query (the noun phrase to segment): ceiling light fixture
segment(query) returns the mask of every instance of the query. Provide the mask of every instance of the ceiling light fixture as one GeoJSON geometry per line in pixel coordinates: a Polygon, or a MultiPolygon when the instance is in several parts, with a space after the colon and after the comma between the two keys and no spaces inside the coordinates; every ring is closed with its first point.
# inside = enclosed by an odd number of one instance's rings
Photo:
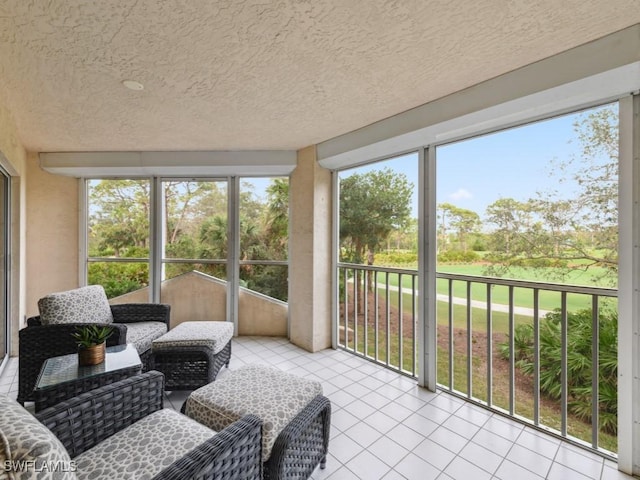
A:
{"type": "Polygon", "coordinates": [[[144,89],[144,86],[140,83],[136,81],[132,80],[125,80],[121,82],[124,86],[131,90],[139,91],[144,89]]]}

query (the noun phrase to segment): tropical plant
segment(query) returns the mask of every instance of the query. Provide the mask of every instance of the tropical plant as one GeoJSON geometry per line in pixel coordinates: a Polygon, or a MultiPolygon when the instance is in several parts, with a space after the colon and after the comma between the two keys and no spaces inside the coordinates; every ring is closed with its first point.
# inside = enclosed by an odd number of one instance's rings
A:
{"type": "Polygon", "coordinates": [[[76,332],[72,333],[73,338],[75,339],[79,347],[83,348],[87,348],[101,344],[105,342],[113,332],[113,328],[108,326],[88,325],[86,326],[82,326],[77,328],[76,332]]]}
{"type": "MultiPolygon", "coordinates": [[[[587,422],[591,421],[592,407],[592,344],[593,334],[591,309],[576,311],[567,314],[567,373],[568,409],[576,417],[587,422]]],[[[603,431],[615,435],[617,430],[617,313],[612,311],[601,311],[598,322],[599,332],[599,411],[600,427],[603,431]]],[[[540,391],[555,401],[561,398],[561,327],[561,311],[557,310],[548,314],[541,320],[539,329],[540,359],[540,391]]],[[[534,376],[534,344],[533,325],[528,323],[516,326],[514,333],[514,354],[517,366],[525,375],[534,376]]],[[[499,345],[501,355],[505,358],[509,358],[509,341],[499,345]]]]}

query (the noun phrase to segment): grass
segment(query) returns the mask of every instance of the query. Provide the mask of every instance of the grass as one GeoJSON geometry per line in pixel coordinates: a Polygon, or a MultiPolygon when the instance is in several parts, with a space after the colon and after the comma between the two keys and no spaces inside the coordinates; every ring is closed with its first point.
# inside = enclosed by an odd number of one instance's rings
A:
{"type": "MultiPolygon", "coordinates": [[[[539,309],[549,311],[561,307],[561,292],[539,290],[539,309]]],[[[443,265],[439,267],[439,272],[482,276],[485,267],[478,265],[443,265]]],[[[523,269],[517,269],[518,278],[522,280],[547,281],[554,273],[552,268],[539,268],[534,272],[523,269]]],[[[513,288],[514,305],[520,307],[533,308],[533,290],[528,288],[513,288]]],[[[567,297],[567,307],[570,312],[591,307],[591,297],[587,295],[569,293],[567,297]]],[[[505,305],[509,305],[509,287],[496,285],[492,287],[492,303],[505,305]]],[[[594,285],[590,274],[579,271],[572,271],[567,279],[567,285],[594,285]]],[[[486,302],[487,296],[487,288],[485,284],[472,282],[471,293],[472,300],[486,302]]],[[[466,298],[467,294],[467,282],[461,281],[452,281],[451,284],[453,297],[466,298]]],[[[449,295],[449,281],[445,279],[437,279],[436,287],[438,295],[449,295]]],[[[413,285],[412,275],[402,275],[402,284],[403,288],[411,289],[413,285]]],[[[391,287],[398,287],[399,281],[399,275],[391,272],[388,276],[388,282],[391,287]]],[[[378,274],[376,280],[384,291],[388,275],[378,274]]],[[[607,286],[605,281],[601,281],[599,286],[607,286]]],[[[604,269],[599,269],[600,273],[604,273],[604,269]]],[[[415,285],[418,289],[417,279],[415,285]]]]}
{"type": "MultiPolygon", "coordinates": [[[[492,311],[492,328],[495,333],[509,333],[509,313],[492,311]]],[[[466,307],[461,305],[454,305],[453,328],[466,328],[466,307]]],[[[439,325],[448,325],[448,315],[449,303],[445,301],[437,301],[437,321],[439,325]]],[[[472,307],[471,312],[472,320],[474,325],[479,325],[483,324],[486,328],[487,311],[484,309],[472,307]]],[[[407,293],[402,293],[403,311],[406,315],[412,313],[412,296],[407,293]]],[[[533,320],[531,316],[514,314],[514,325],[525,323],[531,323],[533,320]]],[[[389,304],[394,308],[399,308],[399,297],[398,292],[390,292],[389,299],[389,304]]],[[[382,294],[379,297],[384,298],[382,294]]],[[[384,317],[384,311],[381,315],[384,317]]]]}

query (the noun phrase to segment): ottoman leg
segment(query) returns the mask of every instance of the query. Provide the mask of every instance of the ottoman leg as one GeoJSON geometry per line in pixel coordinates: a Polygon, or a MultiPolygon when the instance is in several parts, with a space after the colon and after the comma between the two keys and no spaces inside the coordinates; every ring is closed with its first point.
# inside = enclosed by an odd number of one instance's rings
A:
{"type": "Polygon", "coordinates": [[[326,455],[321,459],[320,464],[320,469],[325,469],[326,467],[326,462],[327,460],[326,455]]]}

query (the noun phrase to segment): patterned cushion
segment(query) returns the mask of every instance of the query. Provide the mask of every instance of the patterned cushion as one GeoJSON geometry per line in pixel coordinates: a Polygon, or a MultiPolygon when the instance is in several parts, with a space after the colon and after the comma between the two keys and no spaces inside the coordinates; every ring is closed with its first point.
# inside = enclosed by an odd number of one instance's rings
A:
{"type": "Polygon", "coordinates": [[[152,345],[153,351],[172,350],[184,346],[202,346],[210,348],[214,354],[218,354],[232,338],[234,329],[233,323],[220,321],[192,321],[188,322],[183,322],[158,339],[154,340],[152,345]]]}
{"type": "Polygon", "coordinates": [[[5,395],[0,394],[0,459],[16,462],[24,462],[21,467],[17,464],[12,464],[19,467],[5,472],[4,461],[0,466],[0,478],[62,480],[69,480],[78,478],[74,472],[74,466],[67,451],[54,434],[43,425],[32,415],[16,402],[5,395]]]}
{"type": "Polygon", "coordinates": [[[150,479],[205,441],[214,436],[216,432],[190,419],[171,409],[163,409],[155,412],[112,436],[75,458],[77,465],[77,474],[79,479],[150,479]]]}
{"type": "Polygon", "coordinates": [[[314,398],[322,393],[321,383],[283,372],[274,368],[257,365],[247,365],[227,374],[222,378],[191,393],[187,400],[185,414],[215,430],[220,431],[246,414],[254,414],[263,420],[263,461],[268,460],[275,440],[286,425],[314,398]]]}
{"type": "Polygon", "coordinates": [[[99,285],[93,285],[63,292],[50,294],[40,299],[38,305],[42,324],[85,323],[113,323],[113,318],[110,306],[103,287],[99,285]]]}
{"type": "Polygon", "coordinates": [[[151,322],[142,322],[126,323],[127,328],[126,341],[134,344],[138,353],[143,353],[150,349],[153,341],[167,332],[167,327],[165,323],[161,322],[149,321],[151,322]]]}

